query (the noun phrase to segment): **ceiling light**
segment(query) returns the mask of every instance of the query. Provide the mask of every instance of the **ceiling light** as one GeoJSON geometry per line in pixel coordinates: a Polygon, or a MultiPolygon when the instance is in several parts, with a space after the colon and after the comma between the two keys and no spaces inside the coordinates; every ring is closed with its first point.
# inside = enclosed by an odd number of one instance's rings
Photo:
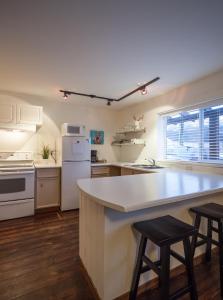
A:
{"type": "Polygon", "coordinates": [[[68,95],[65,91],[63,96],[64,100],[67,100],[68,99],[68,95]]]}
{"type": "Polygon", "coordinates": [[[148,91],[146,87],[144,87],[141,89],[140,90],[141,95],[147,95],[148,93],[148,91]]]}
{"type": "Polygon", "coordinates": [[[147,86],[152,84],[159,80],[161,78],[157,77],[145,83],[141,85],[142,84],[138,84],[139,86],[135,89],[124,95],[118,98],[110,98],[102,96],[95,95],[93,94],[89,94],[77,92],[64,90],[60,90],[60,92],[64,94],[63,96],[65,100],[66,99],[68,98],[68,95],[76,95],[99,99],[107,101],[107,105],[110,106],[111,104],[111,102],[118,102],[132,95],[138,91],[140,91],[142,95],[147,95],[148,91],[147,90],[147,86]]]}

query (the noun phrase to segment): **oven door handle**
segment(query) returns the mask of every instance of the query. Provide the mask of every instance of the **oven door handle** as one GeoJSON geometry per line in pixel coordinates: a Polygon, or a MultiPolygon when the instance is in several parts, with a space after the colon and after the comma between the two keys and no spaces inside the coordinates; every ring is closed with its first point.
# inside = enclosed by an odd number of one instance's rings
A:
{"type": "Polygon", "coordinates": [[[7,176],[10,175],[14,175],[12,176],[17,175],[23,175],[30,174],[34,174],[34,171],[20,171],[16,172],[0,172],[0,176],[4,175],[2,176],[7,175],[7,176]]]}

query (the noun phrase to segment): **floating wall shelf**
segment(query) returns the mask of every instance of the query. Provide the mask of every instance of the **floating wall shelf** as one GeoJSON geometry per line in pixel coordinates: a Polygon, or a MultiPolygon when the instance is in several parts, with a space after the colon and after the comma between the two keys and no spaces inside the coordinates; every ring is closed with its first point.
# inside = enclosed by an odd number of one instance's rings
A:
{"type": "Polygon", "coordinates": [[[126,134],[141,133],[145,133],[146,131],[146,129],[144,128],[139,128],[141,129],[129,130],[117,132],[115,133],[118,134],[126,134]]]}
{"type": "Polygon", "coordinates": [[[112,143],[112,146],[132,146],[141,145],[145,146],[145,142],[141,143],[112,143]]]}

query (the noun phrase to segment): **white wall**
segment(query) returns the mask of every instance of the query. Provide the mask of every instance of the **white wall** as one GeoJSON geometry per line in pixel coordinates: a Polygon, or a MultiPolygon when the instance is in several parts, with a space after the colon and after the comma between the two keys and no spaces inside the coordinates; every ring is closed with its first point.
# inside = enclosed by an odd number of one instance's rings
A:
{"type": "Polygon", "coordinates": [[[150,99],[137,105],[132,106],[122,110],[121,115],[122,126],[131,121],[134,114],[140,115],[144,113],[144,124],[147,130],[143,137],[146,139],[146,147],[132,146],[127,148],[123,147],[121,151],[120,160],[129,161],[143,161],[146,157],[150,156],[156,159],[158,158],[160,141],[161,136],[158,130],[158,113],[191,105],[201,102],[215,99],[223,96],[223,70],[222,70],[201,79],[175,89],[161,96],[150,99]]]}
{"type": "Polygon", "coordinates": [[[37,160],[40,156],[41,148],[43,144],[48,145],[53,149],[55,148],[55,143],[57,143],[58,152],[60,158],[60,150],[61,140],[60,129],[62,123],[67,122],[78,124],[85,124],[88,130],[93,129],[100,129],[105,131],[105,145],[93,145],[91,149],[97,149],[99,154],[100,159],[104,158],[110,161],[115,161],[119,159],[119,150],[110,146],[114,133],[119,125],[117,117],[118,117],[118,113],[106,107],[94,107],[71,104],[69,101],[65,103],[52,100],[47,100],[37,96],[8,92],[0,92],[0,102],[28,103],[32,105],[38,105],[43,106],[43,124],[37,131],[37,133],[14,132],[0,131],[0,151],[33,151],[37,160]]]}
{"type": "MultiPolygon", "coordinates": [[[[105,144],[91,147],[98,150],[100,159],[104,158],[108,161],[143,161],[146,157],[150,156],[157,159],[159,150],[158,148],[160,136],[158,132],[158,113],[172,109],[175,109],[213,99],[223,97],[223,70],[201,79],[180,87],[161,96],[150,99],[138,104],[126,108],[119,111],[116,111],[106,107],[90,106],[85,106],[58,101],[45,99],[39,96],[7,92],[0,92],[0,102],[8,101],[29,103],[35,105],[39,105],[43,106],[44,116],[44,122],[42,127],[38,129],[37,134],[25,133],[18,133],[0,132],[0,151],[11,150],[28,150],[32,151],[36,154],[40,153],[43,144],[49,144],[50,148],[55,148],[55,140],[59,146],[61,144],[60,133],[60,127],[62,123],[67,122],[85,124],[88,129],[101,129],[105,131],[105,144]],[[147,130],[143,136],[146,140],[146,147],[139,146],[122,147],[120,152],[120,148],[111,146],[112,137],[117,129],[132,121],[133,114],[139,115],[144,114],[144,124],[147,130]]],[[[41,158],[37,154],[36,158],[41,158]]]]}

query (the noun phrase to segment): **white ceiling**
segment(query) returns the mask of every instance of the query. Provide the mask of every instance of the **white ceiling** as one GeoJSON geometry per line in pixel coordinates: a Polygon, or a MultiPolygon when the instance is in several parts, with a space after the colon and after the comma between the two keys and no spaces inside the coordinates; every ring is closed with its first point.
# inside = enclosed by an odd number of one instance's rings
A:
{"type": "MultiPolygon", "coordinates": [[[[162,79],[150,87],[150,97],[166,91],[170,89],[208,74],[223,67],[223,20],[222,16],[223,4],[222,0],[109,0],[23,0],[15,1],[1,0],[0,19],[0,90],[13,91],[43,96],[60,101],[61,97],[57,90],[62,88],[87,93],[92,93],[109,97],[119,97],[137,87],[137,83],[148,81],[159,75],[162,79]]],[[[145,100],[145,96],[135,95],[113,106],[113,108],[121,108],[133,103],[145,100]]],[[[88,103],[96,101],[76,96],[72,96],[70,101],[80,103],[88,103]]],[[[104,106],[107,103],[101,100],[97,102],[104,106]]]]}

